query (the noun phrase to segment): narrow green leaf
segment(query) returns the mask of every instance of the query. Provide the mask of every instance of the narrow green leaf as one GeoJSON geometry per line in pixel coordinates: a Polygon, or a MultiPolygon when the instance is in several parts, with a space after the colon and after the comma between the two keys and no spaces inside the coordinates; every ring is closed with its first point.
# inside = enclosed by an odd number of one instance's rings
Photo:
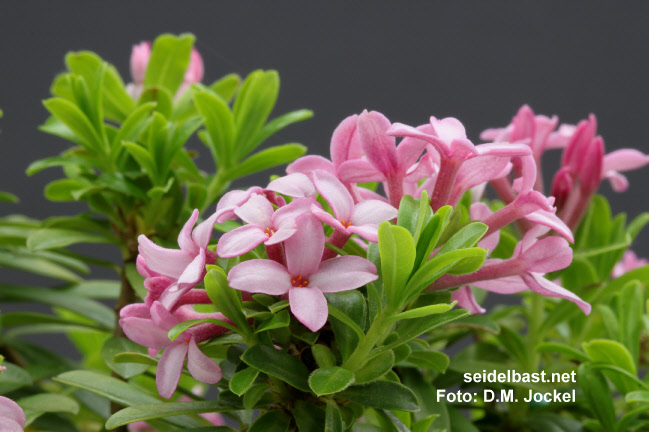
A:
{"type": "Polygon", "coordinates": [[[355,382],[354,373],[346,369],[336,366],[331,366],[329,367],[321,368],[314,371],[309,378],[309,385],[313,391],[318,396],[320,396],[337,393],[345,389],[355,382]]]}
{"type": "Polygon", "coordinates": [[[457,302],[453,302],[452,304],[437,304],[409,310],[398,314],[394,316],[389,319],[391,321],[405,320],[410,319],[419,318],[435,314],[445,313],[453,308],[457,302]]]}
{"type": "Polygon", "coordinates": [[[294,143],[290,143],[271,147],[260,151],[252,155],[239,163],[232,169],[228,171],[228,178],[232,180],[243,177],[277,166],[289,163],[293,161],[306,153],[306,147],[300,144],[294,143]]]}
{"type": "Polygon", "coordinates": [[[628,403],[641,402],[645,403],[649,403],[649,391],[635,391],[633,392],[627,393],[625,396],[625,401],[628,403]]]}
{"type": "Polygon", "coordinates": [[[184,321],[176,325],[171,329],[169,330],[168,335],[170,340],[173,341],[176,339],[184,332],[195,325],[208,323],[217,325],[223,327],[227,328],[235,332],[239,333],[239,329],[231,324],[225,321],[217,319],[209,318],[204,318],[200,319],[196,319],[192,320],[184,321]]]}
{"type": "Polygon", "coordinates": [[[147,365],[150,366],[155,365],[158,363],[156,359],[152,358],[147,355],[133,352],[124,352],[115,355],[113,360],[116,364],[121,363],[127,363],[147,365]]]}
{"type": "Polygon", "coordinates": [[[563,344],[559,343],[545,342],[536,346],[536,351],[541,353],[546,352],[557,352],[563,354],[572,359],[578,360],[580,362],[586,362],[590,360],[588,356],[580,351],[568,345],[563,344]]]}
{"type": "Polygon", "coordinates": [[[78,142],[91,151],[101,153],[103,150],[103,144],[99,136],[86,115],[75,105],[71,102],[61,98],[51,98],[43,102],[46,109],[68,127],[75,135],[79,140],[78,142]]]}
{"type": "Polygon", "coordinates": [[[419,410],[418,403],[416,396],[408,387],[394,382],[386,381],[376,381],[363,385],[351,386],[338,396],[360,404],[380,409],[398,410],[412,412],[419,410]]]}
{"type": "Polygon", "coordinates": [[[106,429],[111,430],[117,427],[141,421],[145,421],[154,419],[181,415],[196,414],[211,412],[219,412],[232,410],[230,407],[222,406],[218,402],[210,401],[193,401],[189,402],[175,402],[151,403],[128,407],[119,411],[111,416],[106,423],[106,429]]]}
{"type": "Polygon", "coordinates": [[[210,85],[210,89],[215,93],[220,96],[223,100],[229,103],[234,96],[242,80],[240,76],[233,73],[225,76],[210,85]]]}
{"type": "Polygon", "coordinates": [[[615,409],[613,405],[613,398],[608,387],[606,380],[600,372],[590,368],[585,364],[578,366],[578,377],[577,381],[582,390],[588,406],[593,415],[598,418],[605,432],[611,432],[615,431],[616,416],[615,409]]]}
{"type": "Polygon", "coordinates": [[[0,394],[6,394],[13,391],[32,384],[32,379],[29,373],[12,363],[3,361],[2,366],[6,367],[6,370],[0,374],[0,394]]]}
{"type": "MultiPolygon", "coordinates": [[[[633,360],[627,349],[621,344],[615,341],[603,339],[596,339],[582,344],[591,361],[616,366],[626,371],[634,377],[637,373],[633,360]]],[[[637,389],[637,384],[631,379],[614,374],[606,373],[606,374],[619,391],[624,394],[637,389]]]]}
{"type": "Polygon", "coordinates": [[[13,194],[5,192],[0,192],[0,202],[6,202],[17,203],[19,200],[17,196],[13,194]]]}
{"type": "Polygon", "coordinates": [[[126,338],[109,338],[104,344],[101,350],[101,356],[108,367],[115,372],[124,378],[128,379],[143,373],[149,368],[150,365],[138,363],[116,363],[114,359],[116,355],[124,353],[133,353],[145,355],[146,349],[126,338]]]}
{"type": "Polygon", "coordinates": [[[216,306],[218,310],[231,320],[232,320],[237,327],[239,332],[249,333],[250,331],[245,315],[241,312],[242,306],[241,296],[239,292],[229,287],[226,274],[220,267],[214,266],[209,266],[208,269],[209,270],[205,278],[205,285],[206,291],[209,297],[216,306]]]}
{"type": "Polygon", "coordinates": [[[290,323],[290,315],[288,311],[282,310],[267,320],[263,321],[260,325],[255,331],[255,333],[279,328],[288,327],[290,323]]]}
{"type": "Polygon", "coordinates": [[[257,384],[250,387],[246,392],[243,397],[243,403],[244,409],[249,410],[253,409],[261,399],[266,393],[269,388],[267,384],[257,384]]]}
{"type": "Polygon", "coordinates": [[[321,368],[331,367],[336,365],[336,361],[335,357],[331,351],[327,346],[320,344],[316,344],[311,347],[312,354],[318,365],[321,368]]]}
{"type": "Polygon", "coordinates": [[[115,243],[116,240],[108,236],[85,232],[67,229],[53,228],[44,228],[34,231],[27,239],[27,247],[33,251],[63,248],[74,244],[83,243],[115,243]]]}
{"type": "Polygon", "coordinates": [[[233,164],[235,160],[233,155],[236,130],[232,113],[224,100],[214,94],[204,91],[194,93],[194,100],[197,108],[203,119],[205,126],[210,138],[208,146],[217,165],[227,167],[233,164]]]}
{"type": "Polygon", "coordinates": [[[189,34],[184,34],[177,37],[169,34],[159,36],[154,42],[151,51],[151,57],[147,66],[144,82],[144,87],[159,86],[166,88],[172,95],[175,94],[183,81],[186,70],[189,64],[192,49],[194,41],[194,36],[189,34]]]}
{"type": "Polygon", "coordinates": [[[73,399],[67,396],[60,394],[54,394],[42,393],[36,395],[25,397],[17,400],[18,405],[24,410],[38,413],[55,412],[64,412],[76,415],[79,411],[79,404],[73,399]]]}
{"type": "Polygon", "coordinates": [[[256,345],[247,349],[244,353],[241,358],[245,363],[267,374],[278,378],[296,388],[305,392],[310,392],[308,381],[309,372],[306,367],[301,361],[290,355],[284,352],[267,345],[256,345]]]}
{"type": "Polygon", "coordinates": [[[477,243],[487,231],[488,227],[484,224],[477,222],[472,222],[462,228],[447,241],[437,254],[438,256],[445,253],[459,249],[462,249],[474,247],[477,243]]]}
{"type": "Polygon", "coordinates": [[[252,148],[256,148],[268,138],[291,124],[306,120],[313,116],[313,112],[310,110],[303,109],[290,112],[273,119],[261,128],[250,144],[252,148]]]}
{"type": "Polygon", "coordinates": [[[390,371],[395,363],[395,355],[394,351],[390,350],[370,359],[365,365],[355,372],[355,382],[358,384],[368,383],[376,380],[382,377],[390,371]]]}
{"type": "Polygon", "coordinates": [[[329,321],[333,329],[338,348],[344,360],[346,360],[356,348],[359,343],[365,338],[361,327],[365,325],[367,314],[367,307],[364,296],[357,290],[348,291],[324,295],[326,296],[330,311],[329,321]]]}
{"type": "Polygon", "coordinates": [[[448,367],[450,361],[448,356],[442,352],[432,351],[413,351],[407,359],[407,361],[418,366],[444,373],[448,367]]]}
{"type": "Polygon", "coordinates": [[[378,236],[379,240],[378,244],[381,258],[381,263],[382,277],[385,291],[388,301],[388,305],[392,305],[397,307],[403,303],[406,299],[404,295],[404,289],[413,268],[416,253],[413,239],[410,233],[404,228],[397,226],[391,226],[389,222],[385,221],[380,224],[378,236]]]}

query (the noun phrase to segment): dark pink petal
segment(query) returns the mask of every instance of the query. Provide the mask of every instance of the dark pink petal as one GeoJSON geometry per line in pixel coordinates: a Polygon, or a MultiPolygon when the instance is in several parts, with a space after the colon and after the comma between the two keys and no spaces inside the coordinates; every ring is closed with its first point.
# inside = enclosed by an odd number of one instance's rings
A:
{"type": "Polygon", "coordinates": [[[374,181],[385,181],[385,175],[379,171],[366,159],[362,158],[363,159],[356,159],[344,162],[338,169],[338,174],[342,181],[354,183],[358,183],[374,181]]]}
{"type": "Polygon", "coordinates": [[[322,262],[317,272],[311,275],[309,282],[309,286],[318,286],[321,291],[327,293],[345,291],[358,288],[377,279],[377,271],[375,265],[368,260],[357,256],[350,255],[337,257],[322,262]]]}
{"type": "Polygon", "coordinates": [[[211,359],[203,353],[192,338],[189,343],[187,365],[188,370],[193,377],[199,381],[208,384],[214,384],[221,380],[222,376],[221,368],[211,359]]]}
{"type": "Polygon", "coordinates": [[[264,195],[253,194],[247,202],[235,210],[235,214],[245,222],[259,226],[263,229],[270,228],[272,225],[271,220],[274,210],[272,205],[264,195]]]}
{"type": "Polygon", "coordinates": [[[324,250],[325,238],[324,231],[320,221],[311,214],[300,215],[296,220],[297,228],[297,232],[284,242],[287,267],[291,276],[301,276],[306,278],[317,271],[324,250]]]}
{"type": "Polygon", "coordinates": [[[10,399],[4,396],[0,396],[0,418],[8,419],[14,422],[20,426],[20,432],[25,425],[26,421],[25,415],[21,407],[17,403],[10,399]]]}
{"type": "Polygon", "coordinates": [[[143,235],[138,236],[139,245],[138,250],[143,257],[146,264],[147,268],[161,275],[168,276],[171,278],[176,279],[181,275],[189,263],[193,260],[194,256],[187,253],[181,250],[164,248],[157,245],[143,235]]]}
{"type": "Polygon", "coordinates": [[[558,285],[546,279],[541,275],[537,273],[526,273],[521,276],[530,289],[535,292],[550,297],[559,297],[570,301],[574,303],[582,310],[584,314],[589,315],[591,311],[591,305],[584,301],[573,293],[558,285]]]}
{"type": "Polygon", "coordinates": [[[170,345],[171,343],[168,337],[168,331],[157,327],[151,319],[147,319],[134,317],[130,317],[120,320],[121,326],[125,334],[130,340],[148,348],[163,349],[170,345]]]}
{"type": "Polygon", "coordinates": [[[168,399],[172,396],[176,389],[182,372],[184,361],[188,351],[189,344],[184,341],[179,341],[168,347],[163,353],[158,364],[156,374],[156,383],[158,391],[161,397],[168,399]]]}
{"type": "Polygon", "coordinates": [[[286,170],[287,174],[300,173],[307,175],[310,179],[314,171],[318,169],[324,170],[336,175],[336,169],[333,163],[327,159],[321,156],[309,155],[298,159],[289,165],[286,170]]]}
{"type": "Polygon", "coordinates": [[[233,267],[228,274],[228,280],[231,287],[235,289],[252,293],[263,293],[271,295],[281,295],[286,293],[291,286],[290,277],[285,267],[275,261],[263,259],[256,259],[243,262],[233,267]]]}
{"type": "Polygon", "coordinates": [[[331,140],[330,147],[331,160],[336,167],[340,166],[344,162],[348,160],[361,158],[362,154],[362,150],[356,132],[358,115],[352,115],[343,120],[336,128],[333,133],[331,140]]]}
{"type": "Polygon", "coordinates": [[[181,250],[192,255],[198,253],[198,249],[197,245],[193,241],[191,236],[193,227],[197,220],[199,215],[199,210],[195,209],[190,217],[181,230],[178,237],[178,243],[181,250]]]}
{"type": "Polygon", "coordinates": [[[483,314],[486,310],[479,305],[475,299],[474,295],[469,286],[465,286],[453,291],[451,299],[453,301],[457,301],[459,307],[467,309],[472,314],[483,314]]]}
{"type": "Polygon", "coordinates": [[[320,289],[314,286],[299,288],[291,287],[288,294],[291,312],[299,321],[312,331],[316,332],[322,328],[326,322],[328,317],[328,307],[326,299],[320,289]]]}
{"type": "Polygon", "coordinates": [[[391,205],[382,201],[376,200],[366,200],[356,205],[353,210],[351,218],[352,225],[359,226],[369,224],[375,224],[377,225],[384,221],[396,218],[398,214],[398,210],[391,205]]]}
{"type": "Polygon", "coordinates": [[[272,181],[268,184],[267,189],[291,197],[312,197],[315,193],[315,189],[311,181],[305,174],[297,172],[283,177],[281,177],[272,181]]]}
{"type": "Polygon", "coordinates": [[[336,218],[340,220],[350,221],[354,206],[354,202],[348,190],[340,181],[337,177],[325,171],[316,170],[313,177],[316,188],[320,194],[330,205],[336,218]]]}
{"type": "Polygon", "coordinates": [[[381,113],[375,111],[369,112],[365,111],[358,117],[357,126],[357,132],[359,141],[367,159],[376,169],[387,176],[398,168],[398,160],[395,140],[393,137],[386,135],[386,131],[390,128],[391,124],[389,120],[381,113]]]}
{"type": "Polygon", "coordinates": [[[267,241],[268,237],[263,229],[256,225],[250,224],[235,229],[222,235],[217,246],[217,252],[220,257],[229,258],[242,255],[253,249],[261,243],[267,241]]]}

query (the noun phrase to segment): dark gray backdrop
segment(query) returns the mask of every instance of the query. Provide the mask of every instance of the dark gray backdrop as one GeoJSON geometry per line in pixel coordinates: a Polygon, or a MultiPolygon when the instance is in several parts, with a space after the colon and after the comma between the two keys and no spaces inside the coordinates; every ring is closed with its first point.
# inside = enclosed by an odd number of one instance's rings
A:
{"type": "MultiPolygon", "coordinates": [[[[529,103],[538,113],[557,114],[562,121],[573,123],[595,112],[608,150],[628,146],[649,152],[649,2],[492,2],[354,1],[284,2],[57,1],[4,1],[0,3],[0,106],[6,114],[0,122],[0,189],[20,195],[20,205],[1,205],[0,214],[18,212],[39,218],[80,211],[83,205],[48,203],[42,196],[43,185],[61,175],[55,168],[29,178],[23,173],[30,161],[62,152],[66,144],[35,129],[47,117],[40,101],[48,96],[49,85],[55,74],[63,69],[63,55],[70,50],[91,49],[116,65],[128,81],[128,63],[131,45],[164,32],[194,32],[205,63],[207,83],[231,71],[244,75],[255,68],[277,68],[283,81],[276,113],[299,108],[313,108],[315,118],[290,128],[274,142],[287,140],[306,143],[312,153],[327,155],[331,132],[344,117],[366,108],[382,111],[392,120],[415,125],[426,122],[429,115],[458,117],[466,126],[470,137],[476,139],[483,128],[506,125],[522,103],[529,103]]],[[[615,210],[635,215],[649,207],[645,199],[649,169],[630,173],[631,188],[624,194],[613,194],[607,184],[601,190],[612,199],[615,210]]],[[[645,232],[634,247],[644,256],[649,256],[645,232]]],[[[2,280],[25,280],[5,272],[2,280]]],[[[547,168],[559,158],[550,156],[547,168]]],[[[117,259],[113,252],[98,252],[117,259]]]]}

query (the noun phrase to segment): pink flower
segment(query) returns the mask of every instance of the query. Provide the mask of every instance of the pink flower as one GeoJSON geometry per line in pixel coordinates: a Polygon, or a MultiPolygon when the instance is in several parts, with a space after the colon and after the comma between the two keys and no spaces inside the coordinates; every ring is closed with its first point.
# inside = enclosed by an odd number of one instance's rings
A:
{"type": "Polygon", "coordinates": [[[325,171],[316,170],[314,174],[314,182],[319,193],[330,205],[334,213],[334,217],[314,204],[310,209],[317,218],[347,235],[357,234],[370,242],[378,242],[378,226],[381,222],[397,218],[398,210],[387,203],[377,200],[367,200],[355,205],[349,192],[336,176],[325,171]]]}
{"type": "Polygon", "coordinates": [[[223,235],[218,243],[217,250],[219,256],[227,258],[243,255],[262,243],[270,246],[284,241],[292,236],[297,230],[295,220],[297,216],[310,211],[311,206],[317,204],[313,199],[307,198],[296,199],[289,204],[275,211],[271,203],[262,195],[253,194],[246,203],[233,212],[248,224],[235,229],[223,235]]]}
{"type": "Polygon", "coordinates": [[[612,271],[612,277],[615,278],[619,277],[628,272],[632,270],[649,264],[649,260],[642,258],[638,258],[636,254],[632,250],[627,250],[620,261],[616,263],[612,271]]]}
{"type": "Polygon", "coordinates": [[[279,296],[287,294],[293,315],[310,330],[317,331],[326,323],[328,315],[327,301],[323,294],[351,290],[362,286],[377,279],[376,268],[369,260],[356,256],[343,256],[320,262],[324,249],[325,237],[321,223],[312,215],[306,214],[296,218],[297,232],[284,242],[286,262],[286,266],[272,260],[258,259],[246,261],[235,266],[228,274],[228,280],[232,288],[243,291],[279,296]]]}
{"type": "Polygon", "coordinates": [[[168,249],[160,247],[143,235],[139,235],[139,251],[142,258],[138,260],[140,274],[146,277],[156,277],[163,276],[172,282],[162,297],[162,304],[171,309],[176,301],[189,290],[198,284],[203,278],[205,274],[205,265],[216,261],[216,254],[207,249],[213,229],[217,215],[215,214],[197,226],[192,230],[199,214],[198,210],[194,210],[191,217],[185,224],[178,236],[178,242],[180,249],[168,249]]]}
{"type": "Polygon", "coordinates": [[[119,323],[127,337],[133,341],[150,349],[150,353],[154,354],[157,350],[165,349],[159,361],[156,376],[156,384],[161,397],[170,398],[176,390],[182,371],[185,360],[187,357],[187,367],[191,375],[199,381],[210,384],[214,384],[220,380],[222,375],[220,367],[202,352],[196,344],[228,332],[226,328],[211,324],[204,324],[196,326],[184,332],[173,341],[169,340],[168,333],[174,326],[183,321],[199,318],[214,318],[229,322],[222,314],[197,314],[190,309],[180,308],[172,315],[161,303],[155,301],[150,310],[144,304],[135,304],[127,306],[121,310],[119,323]]]}
{"type": "Polygon", "coordinates": [[[25,427],[26,419],[25,415],[21,407],[17,403],[6,397],[0,395],[0,430],[3,432],[23,432],[23,428],[25,427]]]}
{"type": "Polygon", "coordinates": [[[147,67],[151,56],[151,42],[146,41],[133,46],[130,61],[131,76],[134,84],[139,85],[143,84],[147,67]]]}

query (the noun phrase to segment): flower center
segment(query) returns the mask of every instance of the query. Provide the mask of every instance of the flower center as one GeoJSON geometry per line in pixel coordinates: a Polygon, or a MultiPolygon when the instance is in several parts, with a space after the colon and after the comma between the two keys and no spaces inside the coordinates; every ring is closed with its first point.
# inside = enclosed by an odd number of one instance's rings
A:
{"type": "Polygon", "coordinates": [[[191,339],[189,338],[188,338],[184,340],[186,341],[184,342],[189,343],[191,339]]]}
{"type": "Polygon", "coordinates": [[[266,228],[265,233],[267,237],[271,237],[275,232],[276,231],[269,229],[271,228],[266,228]]]}
{"type": "Polygon", "coordinates": [[[343,221],[340,221],[343,227],[345,228],[349,228],[351,226],[351,222],[346,222],[345,220],[341,220],[343,221]]]}
{"type": "Polygon", "coordinates": [[[297,277],[292,279],[291,282],[293,287],[295,287],[302,288],[307,286],[309,282],[309,281],[301,276],[299,276],[297,277]]]}

